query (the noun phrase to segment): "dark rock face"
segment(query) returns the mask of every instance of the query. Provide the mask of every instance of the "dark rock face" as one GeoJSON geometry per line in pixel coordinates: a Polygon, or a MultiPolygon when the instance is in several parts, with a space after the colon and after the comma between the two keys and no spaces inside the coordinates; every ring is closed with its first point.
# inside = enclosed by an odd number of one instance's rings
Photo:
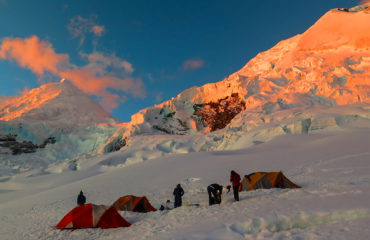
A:
{"type": "Polygon", "coordinates": [[[56,142],[55,137],[51,137],[47,138],[40,146],[39,144],[39,148],[46,148],[44,147],[48,144],[54,144],[56,142]]]}
{"type": "Polygon", "coordinates": [[[225,128],[237,114],[246,109],[245,102],[237,93],[233,93],[232,95],[222,99],[220,99],[216,102],[212,102],[204,104],[194,104],[194,114],[195,118],[200,118],[202,122],[205,127],[209,127],[213,131],[225,128]]]}
{"type": "Polygon", "coordinates": [[[126,146],[127,142],[127,138],[124,138],[119,141],[115,143],[117,144],[114,145],[114,151],[118,151],[119,150],[123,147],[126,146]]]}
{"type": "Polygon", "coordinates": [[[121,137],[117,138],[112,143],[108,145],[104,148],[104,152],[107,153],[111,152],[118,151],[123,147],[127,145],[127,138],[119,138],[121,137]]]}
{"type": "Polygon", "coordinates": [[[31,153],[36,152],[37,148],[43,148],[48,144],[54,144],[56,141],[54,137],[50,137],[48,138],[40,145],[35,144],[30,141],[26,141],[18,142],[16,139],[17,135],[7,134],[9,135],[0,135],[0,147],[10,148],[12,155],[16,155],[24,153],[31,153]]]}
{"type": "Polygon", "coordinates": [[[0,142],[11,142],[16,141],[16,139],[17,135],[7,134],[9,135],[0,135],[0,142]]]}

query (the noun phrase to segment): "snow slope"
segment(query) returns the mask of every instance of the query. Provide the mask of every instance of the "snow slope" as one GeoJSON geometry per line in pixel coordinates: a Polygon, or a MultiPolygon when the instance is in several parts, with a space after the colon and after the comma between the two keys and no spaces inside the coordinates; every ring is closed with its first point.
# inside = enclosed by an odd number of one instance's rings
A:
{"type": "MultiPolygon", "coordinates": [[[[307,134],[325,131],[340,131],[355,126],[362,126],[366,128],[370,128],[370,104],[356,104],[351,105],[333,107],[329,109],[317,106],[313,108],[298,108],[288,109],[267,115],[262,113],[255,113],[248,111],[243,112],[236,116],[230,124],[224,129],[205,134],[190,135],[184,135],[152,134],[131,136],[125,140],[126,145],[119,150],[118,157],[113,157],[99,163],[110,166],[123,166],[154,159],[163,156],[175,154],[184,154],[194,152],[230,150],[234,150],[241,149],[268,142],[278,136],[296,134],[307,134]]],[[[117,138],[117,133],[110,138],[117,138]]],[[[80,160],[75,160],[78,165],[80,160]]]]}
{"type": "Polygon", "coordinates": [[[101,163],[122,157],[120,152],[82,159],[79,171],[73,171],[59,166],[61,173],[51,171],[41,175],[26,173],[0,180],[0,239],[181,239],[367,239],[369,235],[370,213],[369,201],[370,195],[370,154],[369,150],[370,128],[355,127],[355,128],[302,135],[287,135],[276,138],[272,141],[245,149],[230,151],[202,152],[166,156],[150,161],[123,167],[111,167],[101,163]],[[184,202],[200,203],[200,207],[182,207],[171,211],[148,213],[121,213],[133,226],[126,228],[105,230],[99,229],[87,229],[70,232],[52,229],[64,215],[74,207],[77,195],[81,189],[85,192],[88,202],[110,205],[120,196],[129,194],[146,195],[152,204],[157,207],[168,199],[172,199],[172,191],[177,183],[181,183],[185,191],[184,202]],[[241,193],[240,202],[233,202],[232,194],[224,194],[221,206],[208,206],[206,186],[212,183],[228,184],[228,176],[232,168],[242,175],[257,171],[282,171],[293,181],[304,188],[289,190],[283,189],[261,190],[241,193]]]}

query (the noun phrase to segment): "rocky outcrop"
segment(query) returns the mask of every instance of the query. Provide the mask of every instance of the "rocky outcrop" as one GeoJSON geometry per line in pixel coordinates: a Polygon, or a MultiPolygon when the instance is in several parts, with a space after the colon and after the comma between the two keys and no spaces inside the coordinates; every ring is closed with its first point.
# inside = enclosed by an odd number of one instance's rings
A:
{"type": "Polygon", "coordinates": [[[7,134],[9,135],[0,135],[0,147],[7,148],[11,150],[12,155],[18,155],[24,153],[31,153],[35,152],[39,148],[44,148],[48,144],[54,144],[56,141],[54,137],[50,137],[45,140],[42,144],[38,145],[30,141],[24,141],[20,142],[16,140],[17,136],[18,135],[7,134]]]}
{"type": "Polygon", "coordinates": [[[54,144],[56,141],[55,137],[48,137],[42,144],[37,147],[42,148],[46,148],[44,147],[48,144],[54,144]]]}
{"type": "Polygon", "coordinates": [[[209,128],[211,132],[214,131],[225,128],[231,121],[234,117],[246,108],[246,103],[237,93],[233,93],[231,96],[221,99],[216,102],[211,102],[204,104],[194,104],[194,114],[195,118],[200,118],[204,126],[209,128]]]}
{"type": "Polygon", "coordinates": [[[123,147],[127,145],[127,138],[125,138],[117,137],[103,148],[103,152],[106,153],[117,151],[121,149],[123,147]]]}

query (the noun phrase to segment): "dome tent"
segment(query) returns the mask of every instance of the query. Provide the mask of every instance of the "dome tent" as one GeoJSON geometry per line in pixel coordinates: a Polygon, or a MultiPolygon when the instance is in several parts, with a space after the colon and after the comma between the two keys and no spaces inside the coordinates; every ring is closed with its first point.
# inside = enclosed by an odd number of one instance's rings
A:
{"type": "Polygon", "coordinates": [[[127,195],[121,197],[114,202],[112,206],[116,208],[117,210],[126,211],[141,212],[145,212],[156,211],[156,209],[150,204],[148,200],[145,196],[139,197],[131,195],[127,195]]]}
{"type": "Polygon", "coordinates": [[[124,219],[117,211],[114,207],[110,206],[99,205],[95,205],[90,203],[78,206],[73,209],[66,215],[63,218],[57,225],[56,228],[61,229],[66,229],[89,228],[108,228],[129,227],[131,224],[124,219]]]}
{"type": "Polygon", "coordinates": [[[279,172],[255,172],[244,176],[239,187],[239,191],[249,191],[257,189],[283,188],[300,188],[302,187],[298,185],[289,180],[281,171],[279,172]]]}

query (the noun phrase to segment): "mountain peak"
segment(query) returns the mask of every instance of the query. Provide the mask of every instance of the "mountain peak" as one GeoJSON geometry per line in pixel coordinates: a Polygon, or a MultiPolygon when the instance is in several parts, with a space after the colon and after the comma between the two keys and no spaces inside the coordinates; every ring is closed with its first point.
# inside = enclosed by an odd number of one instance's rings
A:
{"type": "Polygon", "coordinates": [[[339,105],[344,105],[370,102],[369,90],[370,68],[370,36],[368,30],[370,26],[369,2],[351,9],[343,10],[338,9],[330,10],[305,32],[280,42],[269,50],[260,53],[252,59],[240,70],[221,81],[185,90],[176,97],[157,105],[143,110],[132,116],[132,120],[120,134],[125,137],[143,133],[155,133],[159,131],[174,134],[182,134],[198,132],[205,132],[224,127],[240,112],[247,111],[249,115],[269,114],[291,108],[314,108],[315,106],[329,108],[339,105]],[[240,111],[234,112],[230,111],[233,105],[238,106],[240,111]],[[234,99],[239,99],[235,104],[234,99]],[[223,122],[216,120],[220,118],[223,122]]]}
{"type": "Polygon", "coordinates": [[[344,10],[342,9],[335,9],[328,12],[323,16],[311,27],[303,34],[298,47],[302,50],[318,50],[335,49],[347,47],[360,48],[368,48],[370,43],[370,36],[368,32],[370,28],[370,15],[367,9],[369,5],[368,3],[353,8],[344,10]]]}
{"type": "Polygon", "coordinates": [[[24,93],[20,96],[7,97],[3,97],[3,101],[0,102],[0,121],[13,121],[40,122],[66,125],[70,124],[81,125],[95,125],[103,123],[113,123],[120,122],[103,109],[96,101],[73,85],[70,81],[63,79],[58,82],[49,83],[42,85],[38,88],[32,89],[24,93]]]}

